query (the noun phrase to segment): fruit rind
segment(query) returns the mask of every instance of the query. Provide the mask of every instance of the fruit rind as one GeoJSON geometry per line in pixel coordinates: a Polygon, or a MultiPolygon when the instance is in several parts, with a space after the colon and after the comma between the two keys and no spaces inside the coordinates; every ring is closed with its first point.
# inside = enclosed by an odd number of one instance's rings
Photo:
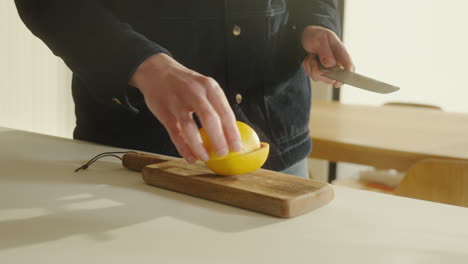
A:
{"type": "Polygon", "coordinates": [[[269,143],[261,142],[260,148],[246,153],[238,153],[237,155],[233,155],[226,158],[211,159],[205,162],[206,166],[217,174],[219,175],[226,176],[237,175],[249,173],[261,168],[266,161],[268,156],[269,150],[269,143]]]}

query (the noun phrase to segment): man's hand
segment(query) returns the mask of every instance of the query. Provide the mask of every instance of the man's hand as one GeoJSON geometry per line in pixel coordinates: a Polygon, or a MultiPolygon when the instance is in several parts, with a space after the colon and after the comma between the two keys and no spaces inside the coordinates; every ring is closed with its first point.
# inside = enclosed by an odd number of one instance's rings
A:
{"type": "Polygon", "coordinates": [[[197,159],[204,161],[208,160],[209,156],[201,140],[196,123],[193,118],[193,113],[197,114],[210,139],[213,148],[218,156],[225,156],[229,150],[240,151],[241,147],[240,135],[237,128],[234,114],[223,91],[214,79],[202,75],[183,66],[166,54],[160,53],[145,60],[138,68],[132,77],[129,83],[139,89],[144,96],[147,106],[159,121],[164,125],[179,153],[187,162],[192,163],[197,159]]]}
{"type": "Polygon", "coordinates": [[[327,67],[340,66],[349,71],[354,71],[354,65],[351,58],[343,44],[335,33],[328,29],[318,26],[309,26],[304,29],[302,37],[302,46],[309,54],[304,60],[302,64],[305,71],[314,81],[320,81],[332,85],[336,88],[341,87],[343,84],[322,76],[324,72],[319,69],[319,60],[323,66],[327,67]]]}

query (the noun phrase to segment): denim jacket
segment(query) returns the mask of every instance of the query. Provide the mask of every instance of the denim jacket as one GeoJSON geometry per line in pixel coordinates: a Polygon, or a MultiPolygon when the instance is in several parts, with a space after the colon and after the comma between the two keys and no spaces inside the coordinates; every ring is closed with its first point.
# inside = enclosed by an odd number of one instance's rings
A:
{"type": "Polygon", "coordinates": [[[200,73],[215,78],[223,89],[238,120],[246,122],[258,132],[261,140],[270,143],[271,149],[265,168],[277,170],[283,169],[306,157],[311,147],[308,126],[311,96],[309,79],[301,68],[301,63],[306,54],[301,45],[301,33],[306,25],[318,25],[331,29],[339,35],[339,20],[336,0],[100,0],[77,0],[73,1],[53,0],[15,0],[20,15],[27,27],[49,47],[55,55],[61,57],[73,73],[72,87],[77,123],[74,134],[74,138],[115,146],[177,156],[176,150],[163,127],[147,108],[138,90],[127,85],[134,71],[149,56],[162,52],[168,54],[187,67],[200,73]]]}

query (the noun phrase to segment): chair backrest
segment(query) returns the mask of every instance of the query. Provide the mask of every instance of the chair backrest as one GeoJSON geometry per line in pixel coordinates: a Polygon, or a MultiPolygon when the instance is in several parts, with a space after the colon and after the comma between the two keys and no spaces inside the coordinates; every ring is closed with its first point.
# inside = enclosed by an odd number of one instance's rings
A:
{"type": "Polygon", "coordinates": [[[416,163],[408,170],[403,180],[395,191],[396,195],[425,200],[461,206],[468,207],[468,162],[459,160],[427,159],[416,163]]]}
{"type": "Polygon", "coordinates": [[[442,110],[442,108],[438,106],[434,105],[424,104],[415,103],[399,102],[388,102],[383,104],[385,105],[383,106],[397,106],[414,107],[425,108],[437,110],[442,110]]]}

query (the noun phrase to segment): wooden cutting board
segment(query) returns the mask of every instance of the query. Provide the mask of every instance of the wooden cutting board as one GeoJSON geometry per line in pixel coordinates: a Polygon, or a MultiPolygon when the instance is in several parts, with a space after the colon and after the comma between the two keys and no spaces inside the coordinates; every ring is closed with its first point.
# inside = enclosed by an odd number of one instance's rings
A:
{"type": "Polygon", "coordinates": [[[130,169],[141,171],[146,184],[234,206],[274,216],[286,218],[297,216],[313,210],[327,204],[333,199],[334,193],[332,188],[329,184],[272,171],[261,169],[248,174],[232,176],[218,176],[205,167],[203,163],[188,164],[183,159],[169,158],[164,156],[135,153],[129,153],[124,156],[123,165],[130,169]]]}

